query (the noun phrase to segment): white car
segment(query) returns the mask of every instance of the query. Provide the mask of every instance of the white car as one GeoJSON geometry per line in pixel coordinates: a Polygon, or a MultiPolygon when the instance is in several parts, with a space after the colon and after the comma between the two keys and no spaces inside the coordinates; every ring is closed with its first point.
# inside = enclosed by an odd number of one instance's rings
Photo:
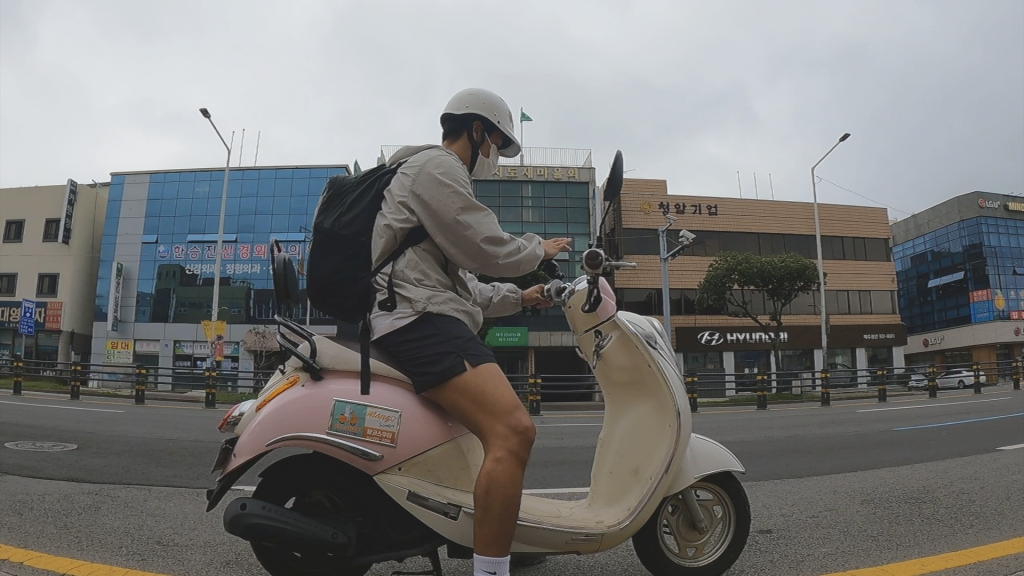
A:
{"type": "MultiPolygon", "coordinates": [[[[953,369],[938,373],[936,379],[939,389],[947,388],[960,389],[973,386],[974,380],[974,374],[972,370],[964,369],[953,369]]],[[[908,389],[917,389],[926,390],[928,385],[927,377],[927,373],[914,373],[911,377],[911,381],[907,384],[908,389]]],[[[980,380],[982,384],[986,384],[986,377],[983,371],[980,374],[980,380]]]]}

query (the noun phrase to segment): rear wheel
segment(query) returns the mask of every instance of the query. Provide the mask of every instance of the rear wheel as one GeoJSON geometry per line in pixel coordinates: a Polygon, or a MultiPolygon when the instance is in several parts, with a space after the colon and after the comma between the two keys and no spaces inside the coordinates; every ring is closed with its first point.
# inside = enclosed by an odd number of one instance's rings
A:
{"type": "Polygon", "coordinates": [[[957,388],[960,389],[964,389],[965,387],[965,383],[963,380],[959,380],[957,383],[957,388]]]}
{"type": "Polygon", "coordinates": [[[703,478],[686,489],[693,491],[698,505],[710,529],[703,536],[695,529],[681,493],[666,498],[652,517],[632,539],[637,556],[645,568],[655,576],[720,576],[732,566],[742,553],[749,535],[751,516],[749,502],[740,481],[731,473],[726,472],[703,478]]]}

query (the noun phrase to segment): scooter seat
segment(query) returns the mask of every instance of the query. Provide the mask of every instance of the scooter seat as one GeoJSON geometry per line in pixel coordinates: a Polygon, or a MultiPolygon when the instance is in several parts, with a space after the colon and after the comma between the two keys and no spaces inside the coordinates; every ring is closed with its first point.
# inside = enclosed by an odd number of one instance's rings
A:
{"type": "MultiPolygon", "coordinates": [[[[314,339],[317,347],[316,362],[322,369],[360,373],[361,365],[360,347],[358,341],[347,339],[330,339],[317,335],[314,339]]],[[[397,380],[411,385],[411,380],[402,373],[398,363],[381,349],[371,343],[370,348],[370,370],[372,374],[397,380]]],[[[299,352],[309,355],[309,344],[304,342],[299,347],[299,352]]],[[[288,361],[301,365],[295,358],[288,361]]]]}

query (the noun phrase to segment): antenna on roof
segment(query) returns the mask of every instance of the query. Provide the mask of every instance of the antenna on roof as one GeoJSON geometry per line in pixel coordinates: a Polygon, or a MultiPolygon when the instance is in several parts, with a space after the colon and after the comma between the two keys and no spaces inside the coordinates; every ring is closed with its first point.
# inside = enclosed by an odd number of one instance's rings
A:
{"type": "Polygon", "coordinates": [[[241,167],[242,163],[242,158],[244,150],[244,142],[245,128],[243,127],[241,137],[240,148],[238,158],[238,167],[241,167]]]}
{"type": "Polygon", "coordinates": [[[757,185],[756,176],[756,172],[754,172],[753,175],[754,188],[755,194],[755,198],[759,200],[757,185]]]}
{"type": "Polygon", "coordinates": [[[258,131],[257,141],[253,167],[254,166],[255,167],[257,163],[258,157],[259,148],[261,131],[258,131]]]}
{"type": "Polygon", "coordinates": [[[770,172],[769,174],[769,178],[771,193],[772,200],[775,200],[774,190],[772,180],[772,176],[770,172]]]}
{"type": "Polygon", "coordinates": [[[739,170],[738,172],[737,170],[737,180],[739,191],[740,198],[743,198],[742,191],[741,179],[739,170]]]}

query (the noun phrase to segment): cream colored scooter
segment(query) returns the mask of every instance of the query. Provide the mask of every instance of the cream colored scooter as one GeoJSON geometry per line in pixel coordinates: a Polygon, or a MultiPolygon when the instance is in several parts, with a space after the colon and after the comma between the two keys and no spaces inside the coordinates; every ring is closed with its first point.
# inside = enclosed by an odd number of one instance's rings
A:
{"type": "MultiPolygon", "coordinates": [[[[233,484],[263,456],[285,447],[306,452],[281,458],[265,469],[252,497],[235,499],[225,509],[225,530],[249,542],[259,562],[272,576],[360,576],[376,563],[425,555],[432,563],[430,574],[441,576],[438,548],[446,545],[448,557],[469,558],[473,549],[474,485],[484,455],[479,441],[433,402],[415,394],[408,380],[388,359],[376,353],[371,363],[373,382],[368,396],[360,395],[360,357],[355,343],[338,343],[313,334],[287,319],[277,318],[283,330],[278,340],[292,355],[256,399],[234,406],[221,423],[221,431],[235,434],[222,447],[213,471],[220,471],[216,487],[207,493],[211,511],[233,484]]],[[[513,546],[513,554],[590,554],[612,549],[630,539],[641,563],[655,576],[718,576],[730,568],[745,547],[751,520],[748,499],[734,473],[745,469],[729,450],[709,438],[693,434],[683,380],[660,322],[616,309],[614,294],[603,275],[630,264],[610,261],[599,246],[584,253],[584,275],[567,285],[555,279],[545,287],[546,295],[564,310],[581,356],[590,364],[606,400],[603,426],[596,449],[589,493],[581,500],[560,500],[524,494],[513,546]]],[[[275,261],[276,289],[282,302],[296,292],[292,262],[284,255],[275,261]]],[[[621,190],[622,162],[619,154],[604,187],[605,200],[613,200],[621,190]]]]}

